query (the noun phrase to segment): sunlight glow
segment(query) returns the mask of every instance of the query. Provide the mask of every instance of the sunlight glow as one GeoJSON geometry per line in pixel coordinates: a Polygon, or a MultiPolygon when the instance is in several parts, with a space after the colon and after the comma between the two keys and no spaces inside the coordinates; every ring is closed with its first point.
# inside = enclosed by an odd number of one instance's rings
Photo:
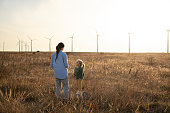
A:
{"type": "Polygon", "coordinates": [[[24,0],[1,0],[0,3],[0,43],[0,50],[2,50],[2,44],[4,40],[5,44],[5,50],[12,51],[18,51],[17,40],[17,34],[24,41],[29,43],[30,42],[27,35],[37,39],[33,43],[33,51],[39,50],[42,51],[48,51],[48,41],[42,37],[46,36],[50,36],[54,34],[54,39],[52,39],[52,51],[55,51],[55,47],[58,42],[64,42],[66,46],[64,51],[71,51],[71,39],[69,38],[75,32],[74,41],[74,51],[85,52],[83,51],[96,52],[96,31],[102,35],[99,39],[99,52],[128,52],[128,32],[132,33],[131,36],[131,52],[166,52],[167,42],[167,29],[170,28],[170,14],[169,16],[170,6],[169,8],[170,0],[141,0],[143,1],[135,0],[47,0],[32,0],[28,1],[24,0]]]}

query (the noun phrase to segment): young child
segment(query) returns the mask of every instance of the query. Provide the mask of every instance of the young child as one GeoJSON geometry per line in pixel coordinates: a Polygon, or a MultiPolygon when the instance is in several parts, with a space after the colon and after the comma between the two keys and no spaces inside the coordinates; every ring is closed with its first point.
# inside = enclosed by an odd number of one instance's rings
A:
{"type": "Polygon", "coordinates": [[[78,59],[76,62],[76,65],[74,71],[74,75],[76,79],[77,84],[77,88],[78,90],[76,94],[81,94],[82,92],[82,81],[84,77],[84,71],[85,65],[82,60],[78,59]]]}

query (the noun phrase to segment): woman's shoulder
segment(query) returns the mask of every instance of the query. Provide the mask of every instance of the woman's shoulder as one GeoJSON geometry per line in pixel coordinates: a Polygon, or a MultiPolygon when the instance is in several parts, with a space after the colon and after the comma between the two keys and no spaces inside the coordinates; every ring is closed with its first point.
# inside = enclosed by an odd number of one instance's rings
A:
{"type": "Polygon", "coordinates": [[[61,51],[60,50],[60,54],[63,56],[67,56],[67,54],[61,51]]]}
{"type": "Polygon", "coordinates": [[[52,54],[52,56],[56,56],[56,52],[52,54]]]}
{"type": "MultiPolygon", "coordinates": [[[[64,55],[64,54],[61,50],[58,54],[60,57],[60,55],[64,55]]],[[[57,53],[56,52],[52,54],[52,57],[55,57],[57,53]]]]}

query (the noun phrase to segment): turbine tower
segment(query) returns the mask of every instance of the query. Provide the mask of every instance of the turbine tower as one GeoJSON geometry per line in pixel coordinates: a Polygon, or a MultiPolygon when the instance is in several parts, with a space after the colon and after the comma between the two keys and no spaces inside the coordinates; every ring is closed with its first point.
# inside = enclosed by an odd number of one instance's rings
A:
{"type": "Polygon", "coordinates": [[[18,41],[17,45],[19,46],[19,51],[20,53],[21,46],[21,42],[19,38],[18,37],[17,35],[18,41]]]}
{"type": "Polygon", "coordinates": [[[167,30],[167,53],[169,53],[169,34],[170,30],[167,30]]]}
{"type": "Polygon", "coordinates": [[[98,48],[99,46],[98,41],[98,37],[102,35],[99,35],[97,31],[96,30],[97,36],[97,54],[99,49],[98,48]]]}
{"type": "Polygon", "coordinates": [[[131,33],[129,31],[128,35],[129,33],[129,55],[130,53],[130,35],[131,33]]]}
{"type": "Polygon", "coordinates": [[[21,42],[18,38],[17,46],[18,44],[19,48],[19,52],[20,52],[21,42]]]}
{"type": "Polygon", "coordinates": [[[21,38],[21,51],[23,51],[23,42],[21,38]]]}
{"type": "Polygon", "coordinates": [[[26,42],[24,42],[25,49],[25,53],[27,50],[27,46],[28,48],[27,44],[27,40],[26,42]]]}
{"type": "Polygon", "coordinates": [[[29,50],[29,44],[27,44],[28,52],[29,50]]]}
{"type": "Polygon", "coordinates": [[[37,40],[35,39],[30,38],[30,36],[26,36],[30,39],[31,43],[31,53],[33,49],[33,45],[32,47],[33,44],[32,44],[34,40],[37,40]]]}
{"type": "Polygon", "coordinates": [[[49,40],[49,52],[51,52],[51,39],[52,39],[54,35],[53,36],[49,37],[51,38],[45,37],[44,38],[49,40]]]}
{"type": "Polygon", "coordinates": [[[73,51],[73,42],[74,32],[72,36],[73,37],[68,37],[72,39],[71,51],[72,53],[73,51]]]}
{"type": "Polygon", "coordinates": [[[3,53],[5,50],[5,42],[3,40],[3,53]]]}

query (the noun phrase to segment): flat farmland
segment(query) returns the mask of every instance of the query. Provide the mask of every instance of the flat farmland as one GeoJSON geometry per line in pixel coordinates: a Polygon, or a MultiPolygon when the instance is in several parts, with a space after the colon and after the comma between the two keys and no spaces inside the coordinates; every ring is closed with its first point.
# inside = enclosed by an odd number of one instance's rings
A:
{"type": "Polygon", "coordinates": [[[145,112],[152,113],[159,113],[163,112],[167,113],[170,109],[170,54],[157,53],[153,54],[149,53],[134,53],[130,54],[120,53],[67,53],[69,66],[68,70],[69,82],[69,91],[70,99],[67,104],[61,101],[57,101],[56,94],[55,80],[53,71],[50,67],[50,57],[52,53],[44,52],[32,53],[20,52],[22,53],[12,52],[1,52],[0,55],[0,112],[4,113],[8,112],[15,113],[13,112],[21,113],[19,112],[26,113],[41,112],[72,113],[70,112],[77,113],[81,112],[86,113],[99,112],[104,113],[108,112],[115,113],[123,113],[127,112],[132,113],[141,113],[145,112]],[[76,97],[76,82],[73,73],[76,59],[82,59],[86,65],[85,70],[85,77],[83,81],[83,89],[86,95],[82,98],[76,97]]]}

